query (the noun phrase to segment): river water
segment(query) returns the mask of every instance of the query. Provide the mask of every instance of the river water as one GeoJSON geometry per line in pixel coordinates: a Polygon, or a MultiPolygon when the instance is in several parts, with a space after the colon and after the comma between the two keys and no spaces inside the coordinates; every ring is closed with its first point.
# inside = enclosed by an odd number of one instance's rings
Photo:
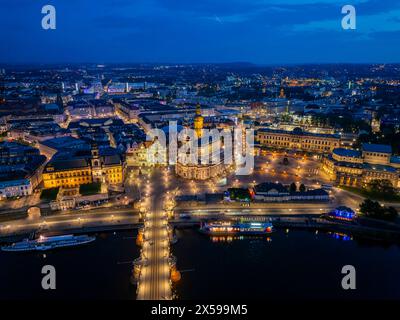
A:
{"type": "MultiPolygon", "coordinates": [[[[176,230],[179,240],[172,248],[174,254],[178,259],[178,267],[182,272],[182,280],[173,287],[177,297],[181,299],[330,299],[341,298],[345,299],[368,298],[400,299],[400,246],[395,244],[386,244],[356,240],[342,235],[289,230],[278,230],[268,238],[264,237],[213,238],[199,233],[193,229],[176,230]],[[341,270],[344,265],[353,265],[356,270],[356,290],[342,290],[341,285],[341,270]]],[[[67,248],[45,253],[18,253],[0,252],[0,299],[14,298],[121,299],[135,299],[136,287],[130,283],[131,263],[139,254],[139,249],[135,243],[136,231],[114,233],[99,233],[95,242],[81,247],[67,248]],[[41,268],[47,264],[56,267],[56,290],[45,291],[41,287],[41,268]]]]}

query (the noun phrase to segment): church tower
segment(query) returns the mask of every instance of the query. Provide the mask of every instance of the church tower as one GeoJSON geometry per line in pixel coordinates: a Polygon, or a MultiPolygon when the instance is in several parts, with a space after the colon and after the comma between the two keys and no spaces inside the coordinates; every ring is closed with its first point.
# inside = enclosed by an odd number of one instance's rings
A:
{"type": "Polygon", "coordinates": [[[96,182],[101,182],[102,180],[102,170],[101,161],[97,144],[93,143],[91,147],[91,165],[93,181],[96,182]]]}
{"type": "Polygon", "coordinates": [[[201,114],[201,110],[200,103],[198,103],[196,107],[196,114],[194,120],[194,128],[196,132],[198,138],[201,138],[202,136],[202,132],[204,121],[204,119],[201,114]]]}

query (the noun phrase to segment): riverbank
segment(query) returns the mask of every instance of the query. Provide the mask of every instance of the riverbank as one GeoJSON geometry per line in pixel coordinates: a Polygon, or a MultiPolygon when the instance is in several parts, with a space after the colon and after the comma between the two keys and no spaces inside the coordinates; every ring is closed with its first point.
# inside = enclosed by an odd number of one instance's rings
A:
{"type": "MultiPolygon", "coordinates": [[[[337,232],[351,234],[351,235],[368,239],[381,241],[400,242],[400,226],[396,224],[362,218],[359,223],[346,223],[327,219],[315,214],[265,214],[261,215],[243,214],[235,216],[226,215],[220,212],[219,214],[215,214],[209,213],[205,216],[199,216],[195,215],[189,219],[174,219],[169,222],[175,229],[198,228],[202,221],[206,221],[210,219],[217,219],[249,221],[268,221],[272,222],[275,228],[285,230],[289,229],[310,230],[319,230],[329,232],[337,232]]],[[[19,241],[26,238],[33,238],[40,234],[49,236],[63,234],[77,234],[107,232],[115,232],[140,228],[143,224],[139,219],[139,215],[131,216],[125,217],[119,216],[101,220],[95,219],[96,217],[92,220],[84,219],[65,220],[57,222],[52,221],[26,225],[25,228],[21,228],[17,230],[3,230],[0,234],[0,243],[7,243],[19,241]]]]}

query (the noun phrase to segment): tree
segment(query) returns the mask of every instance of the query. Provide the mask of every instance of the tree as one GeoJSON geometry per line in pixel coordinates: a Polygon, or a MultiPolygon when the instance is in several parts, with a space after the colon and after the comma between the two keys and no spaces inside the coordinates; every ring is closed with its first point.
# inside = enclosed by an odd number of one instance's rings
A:
{"type": "Polygon", "coordinates": [[[304,184],[301,184],[299,188],[300,193],[301,192],[305,192],[306,190],[306,188],[304,184]]]}
{"type": "Polygon", "coordinates": [[[370,192],[376,193],[380,193],[393,195],[396,194],[396,191],[391,181],[386,179],[381,180],[375,179],[373,180],[372,180],[368,183],[367,188],[370,192]]]}
{"type": "Polygon", "coordinates": [[[297,186],[293,181],[290,185],[289,190],[292,194],[293,193],[297,191],[297,186]]]}
{"type": "Polygon", "coordinates": [[[283,162],[283,164],[287,166],[289,163],[289,161],[287,157],[284,157],[283,162]]]}
{"type": "Polygon", "coordinates": [[[365,199],[364,202],[360,204],[360,212],[365,216],[369,218],[377,219],[381,220],[392,221],[396,219],[398,215],[398,214],[397,210],[393,207],[389,207],[381,206],[378,201],[373,201],[369,199],[365,199]]]}
{"type": "Polygon", "coordinates": [[[380,204],[376,201],[374,201],[370,199],[365,199],[360,205],[360,212],[366,216],[372,216],[378,212],[381,208],[380,204]]]}

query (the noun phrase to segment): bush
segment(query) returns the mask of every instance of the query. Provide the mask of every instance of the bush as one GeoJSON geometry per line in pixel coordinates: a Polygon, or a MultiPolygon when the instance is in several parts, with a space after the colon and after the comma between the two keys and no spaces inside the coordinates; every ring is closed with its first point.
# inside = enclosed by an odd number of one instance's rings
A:
{"type": "Polygon", "coordinates": [[[240,188],[229,188],[228,191],[230,195],[230,199],[232,200],[245,201],[250,201],[250,199],[251,197],[248,189],[240,188]]]}
{"type": "Polygon", "coordinates": [[[40,196],[40,199],[45,200],[51,201],[56,200],[59,191],[59,187],[55,187],[57,188],[52,188],[44,189],[42,192],[40,196]]]}
{"type": "Polygon", "coordinates": [[[101,183],[97,182],[92,182],[94,183],[84,184],[80,185],[79,191],[81,195],[91,195],[99,193],[101,189],[101,183]]]}

